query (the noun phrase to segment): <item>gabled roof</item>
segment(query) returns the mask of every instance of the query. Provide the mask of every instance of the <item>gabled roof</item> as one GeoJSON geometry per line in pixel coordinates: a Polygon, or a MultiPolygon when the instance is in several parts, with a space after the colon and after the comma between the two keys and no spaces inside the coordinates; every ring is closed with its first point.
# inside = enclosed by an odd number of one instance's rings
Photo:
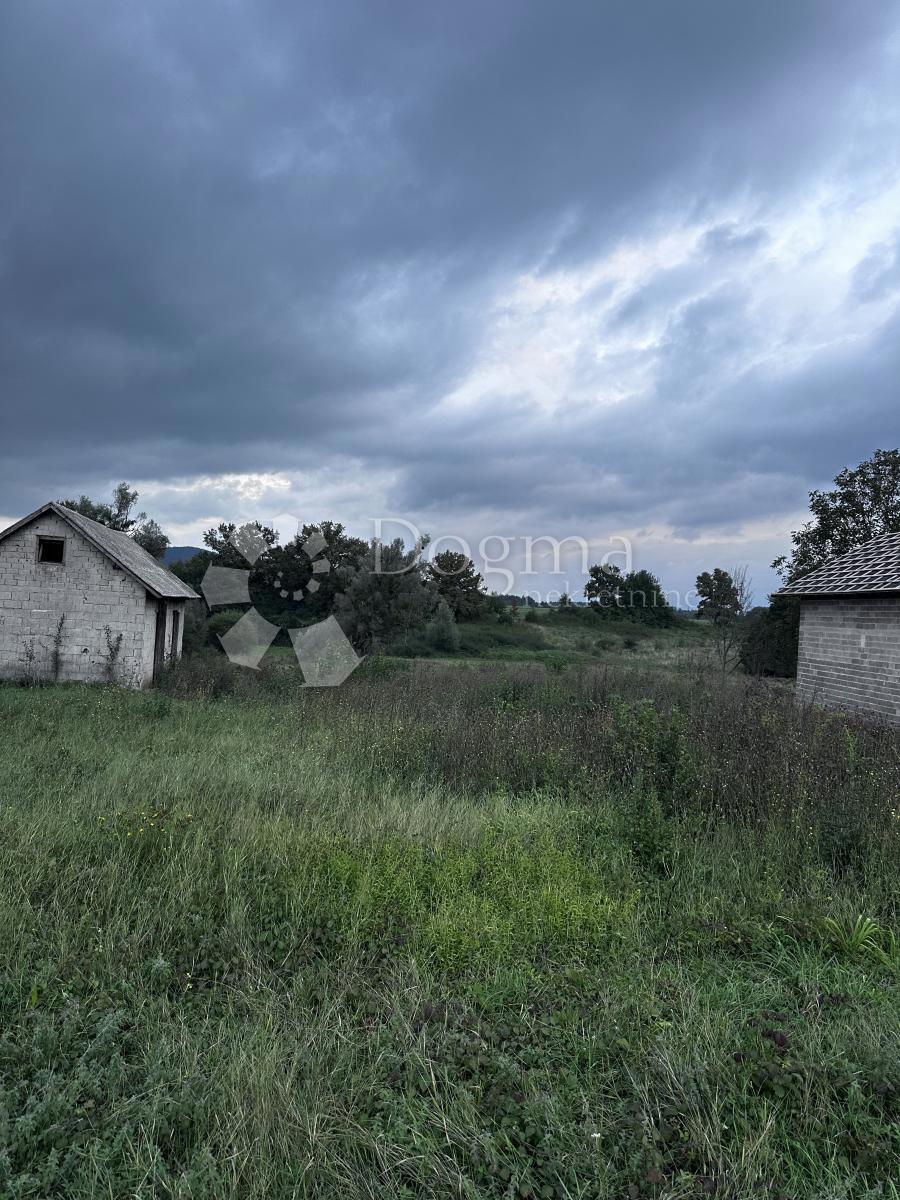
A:
{"type": "Polygon", "coordinates": [[[61,518],[82,535],[97,549],[135,579],[155,597],[165,599],[199,599],[196,592],[155,559],[126,533],[111,529],[55,502],[50,502],[0,532],[0,541],[50,511],[61,518]]]}
{"type": "Polygon", "coordinates": [[[810,595],[829,594],[834,595],[870,593],[900,592],[900,533],[888,533],[875,538],[841,556],[830,561],[816,570],[778,590],[775,595],[810,595]]]}

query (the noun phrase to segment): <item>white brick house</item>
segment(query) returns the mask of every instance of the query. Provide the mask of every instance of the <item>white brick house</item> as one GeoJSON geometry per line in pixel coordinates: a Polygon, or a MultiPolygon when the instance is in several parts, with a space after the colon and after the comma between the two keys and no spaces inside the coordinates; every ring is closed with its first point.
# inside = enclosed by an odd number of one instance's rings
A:
{"type": "Polygon", "coordinates": [[[116,682],[141,688],[152,682],[168,659],[180,656],[186,603],[199,597],[123,532],[114,531],[56,503],[50,503],[0,532],[0,677],[116,682]]]}
{"type": "Polygon", "coordinates": [[[881,535],[780,589],[775,595],[800,597],[801,607],[797,681],[797,697],[802,701],[858,713],[900,725],[900,533],[881,535]]]}

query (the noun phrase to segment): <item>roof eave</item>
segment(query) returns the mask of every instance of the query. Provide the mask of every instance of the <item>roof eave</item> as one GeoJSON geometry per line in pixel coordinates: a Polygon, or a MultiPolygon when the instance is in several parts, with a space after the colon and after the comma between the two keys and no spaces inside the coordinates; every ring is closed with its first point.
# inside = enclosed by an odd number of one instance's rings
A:
{"type": "Polygon", "coordinates": [[[811,598],[832,597],[837,598],[857,596],[863,597],[884,596],[900,596],[900,587],[895,588],[842,589],[826,589],[796,590],[780,589],[772,593],[772,597],[807,599],[811,598]]]}
{"type": "Polygon", "coordinates": [[[133,570],[107,546],[93,536],[89,531],[73,520],[70,515],[70,510],[56,502],[51,502],[43,508],[53,511],[63,519],[77,532],[86,538],[101,553],[113,562],[157,600],[200,600],[199,596],[189,585],[179,581],[192,594],[189,596],[181,594],[172,595],[159,590],[142,578],[133,570]]]}
{"type": "Polygon", "coordinates": [[[82,527],[70,517],[69,512],[65,506],[55,502],[51,502],[38,512],[50,510],[67,522],[69,526],[91,543],[104,557],[112,561],[131,578],[155,598],[160,599],[166,598],[133,571],[106,546],[93,536],[89,530],[82,527]]]}
{"type": "Polygon", "coordinates": [[[192,595],[168,595],[149,584],[132,570],[106,546],[99,541],[86,529],[73,520],[68,509],[63,505],[52,501],[46,503],[40,507],[11,525],[0,531],[0,541],[27,525],[47,512],[52,512],[61,518],[76,532],[87,540],[106,558],[112,561],[140,586],[157,600],[199,600],[200,596],[188,585],[179,580],[192,595]]]}
{"type": "Polygon", "coordinates": [[[36,510],[3,529],[0,533],[0,541],[4,540],[13,533],[26,526],[31,522],[48,511],[52,511],[55,507],[53,502],[48,502],[36,510]]]}

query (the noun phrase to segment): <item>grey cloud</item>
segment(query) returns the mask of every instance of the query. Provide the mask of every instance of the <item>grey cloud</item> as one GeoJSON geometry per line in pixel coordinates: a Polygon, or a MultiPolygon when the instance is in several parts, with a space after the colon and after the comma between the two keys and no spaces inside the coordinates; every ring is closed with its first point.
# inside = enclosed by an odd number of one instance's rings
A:
{"type": "MultiPolygon", "coordinates": [[[[799,497],[847,451],[830,432],[841,407],[830,379],[828,414],[807,446],[798,433],[816,409],[811,370],[761,385],[762,401],[745,402],[727,366],[753,328],[750,298],[714,265],[767,251],[766,210],[786,203],[852,139],[860,160],[876,159],[891,131],[859,124],[850,100],[869,79],[885,79],[885,40],[898,23],[897,5],[849,6],[838,0],[755,5],[703,0],[690,5],[494,4],[255,3],[8,0],[0,46],[0,374],[3,390],[0,513],[15,515],[42,499],[121,477],[167,479],[357,462],[397,475],[395,503],[459,512],[482,505],[554,519],[643,521],[662,513],[686,528],[759,514],[799,497]],[[439,403],[481,360],[491,314],[518,273],[571,269],[668,223],[707,226],[690,264],[653,277],[619,306],[620,327],[662,319],[662,341],[645,355],[656,373],[649,389],[616,408],[562,402],[554,416],[534,409],[526,396],[492,395],[465,416],[448,417],[439,403]],[[758,217],[747,227],[721,215],[748,193],[757,197],[758,217]],[[760,485],[770,457],[780,485],[760,485]]],[[[848,382],[859,367],[869,389],[851,442],[878,439],[893,408],[889,346],[870,362],[846,361],[848,382]]],[[[859,272],[856,299],[888,286],[891,263],[859,272]]],[[[594,368],[590,344],[579,347],[578,386],[589,390],[594,368]]],[[[597,343],[613,328],[597,319],[597,343]]]]}
{"type": "Polygon", "coordinates": [[[703,278],[698,264],[692,262],[657,272],[650,282],[636,289],[619,304],[610,316],[609,323],[612,328],[629,326],[656,316],[662,311],[669,311],[694,293],[703,278]]]}
{"type": "Polygon", "coordinates": [[[676,319],[668,368],[653,393],[593,412],[560,410],[550,425],[513,397],[462,423],[442,422],[442,436],[408,473],[402,500],[411,510],[440,512],[460,497],[474,507],[512,510],[533,521],[551,512],[557,520],[579,521],[581,529],[631,527],[636,513],[673,527],[679,537],[695,537],[707,528],[738,530],[741,524],[802,508],[808,488],[825,483],[842,465],[863,459],[877,446],[896,442],[897,381],[900,376],[900,311],[863,347],[840,347],[781,375],[755,367],[717,390],[711,377],[712,364],[726,354],[742,319],[739,298],[732,298],[735,321],[728,320],[725,300],[711,295],[697,302],[676,319]]]}
{"type": "Polygon", "coordinates": [[[759,226],[743,230],[731,221],[707,230],[702,239],[702,247],[710,256],[736,255],[750,253],[766,245],[770,239],[766,228],[759,226]]]}
{"type": "Polygon", "coordinates": [[[900,240],[892,242],[881,243],[871,249],[855,268],[852,279],[854,296],[864,302],[880,300],[891,292],[900,288],[900,240]]]}

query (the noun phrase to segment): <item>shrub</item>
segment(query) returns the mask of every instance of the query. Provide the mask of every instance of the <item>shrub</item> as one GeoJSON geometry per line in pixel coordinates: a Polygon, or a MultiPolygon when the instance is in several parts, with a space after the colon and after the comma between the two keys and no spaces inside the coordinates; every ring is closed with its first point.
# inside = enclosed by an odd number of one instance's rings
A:
{"type": "Polygon", "coordinates": [[[570,663],[569,657],[565,654],[557,651],[551,651],[544,655],[542,661],[548,670],[555,673],[560,673],[566,670],[570,663]]]}
{"type": "Polygon", "coordinates": [[[208,644],[216,648],[220,648],[219,638],[227,633],[244,615],[244,610],[238,609],[226,609],[214,612],[206,619],[205,624],[208,644]]]}
{"type": "Polygon", "coordinates": [[[388,680],[398,675],[407,675],[413,668],[413,664],[405,658],[390,657],[382,653],[377,653],[368,656],[357,669],[356,673],[360,679],[388,680]]]}
{"type": "Polygon", "coordinates": [[[442,597],[438,603],[434,614],[428,623],[426,630],[426,639],[429,645],[437,650],[448,653],[455,653],[459,651],[461,644],[460,633],[452,612],[446,600],[442,597]]]}
{"type": "Polygon", "coordinates": [[[198,652],[210,643],[209,614],[204,602],[190,602],[185,606],[182,642],[182,653],[186,655],[198,652]]]}
{"type": "Polygon", "coordinates": [[[389,644],[408,633],[423,630],[434,603],[434,593],[423,577],[424,569],[420,561],[421,546],[406,550],[401,538],[383,546],[376,540],[371,543],[364,556],[341,571],[341,590],[336,596],[335,611],[343,629],[356,647],[366,653],[389,644]]]}
{"type": "Polygon", "coordinates": [[[493,654],[507,650],[538,651],[546,646],[543,631],[539,626],[511,620],[508,622],[498,622],[490,621],[467,624],[460,628],[462,653],[472,656],[493,654]]]}

